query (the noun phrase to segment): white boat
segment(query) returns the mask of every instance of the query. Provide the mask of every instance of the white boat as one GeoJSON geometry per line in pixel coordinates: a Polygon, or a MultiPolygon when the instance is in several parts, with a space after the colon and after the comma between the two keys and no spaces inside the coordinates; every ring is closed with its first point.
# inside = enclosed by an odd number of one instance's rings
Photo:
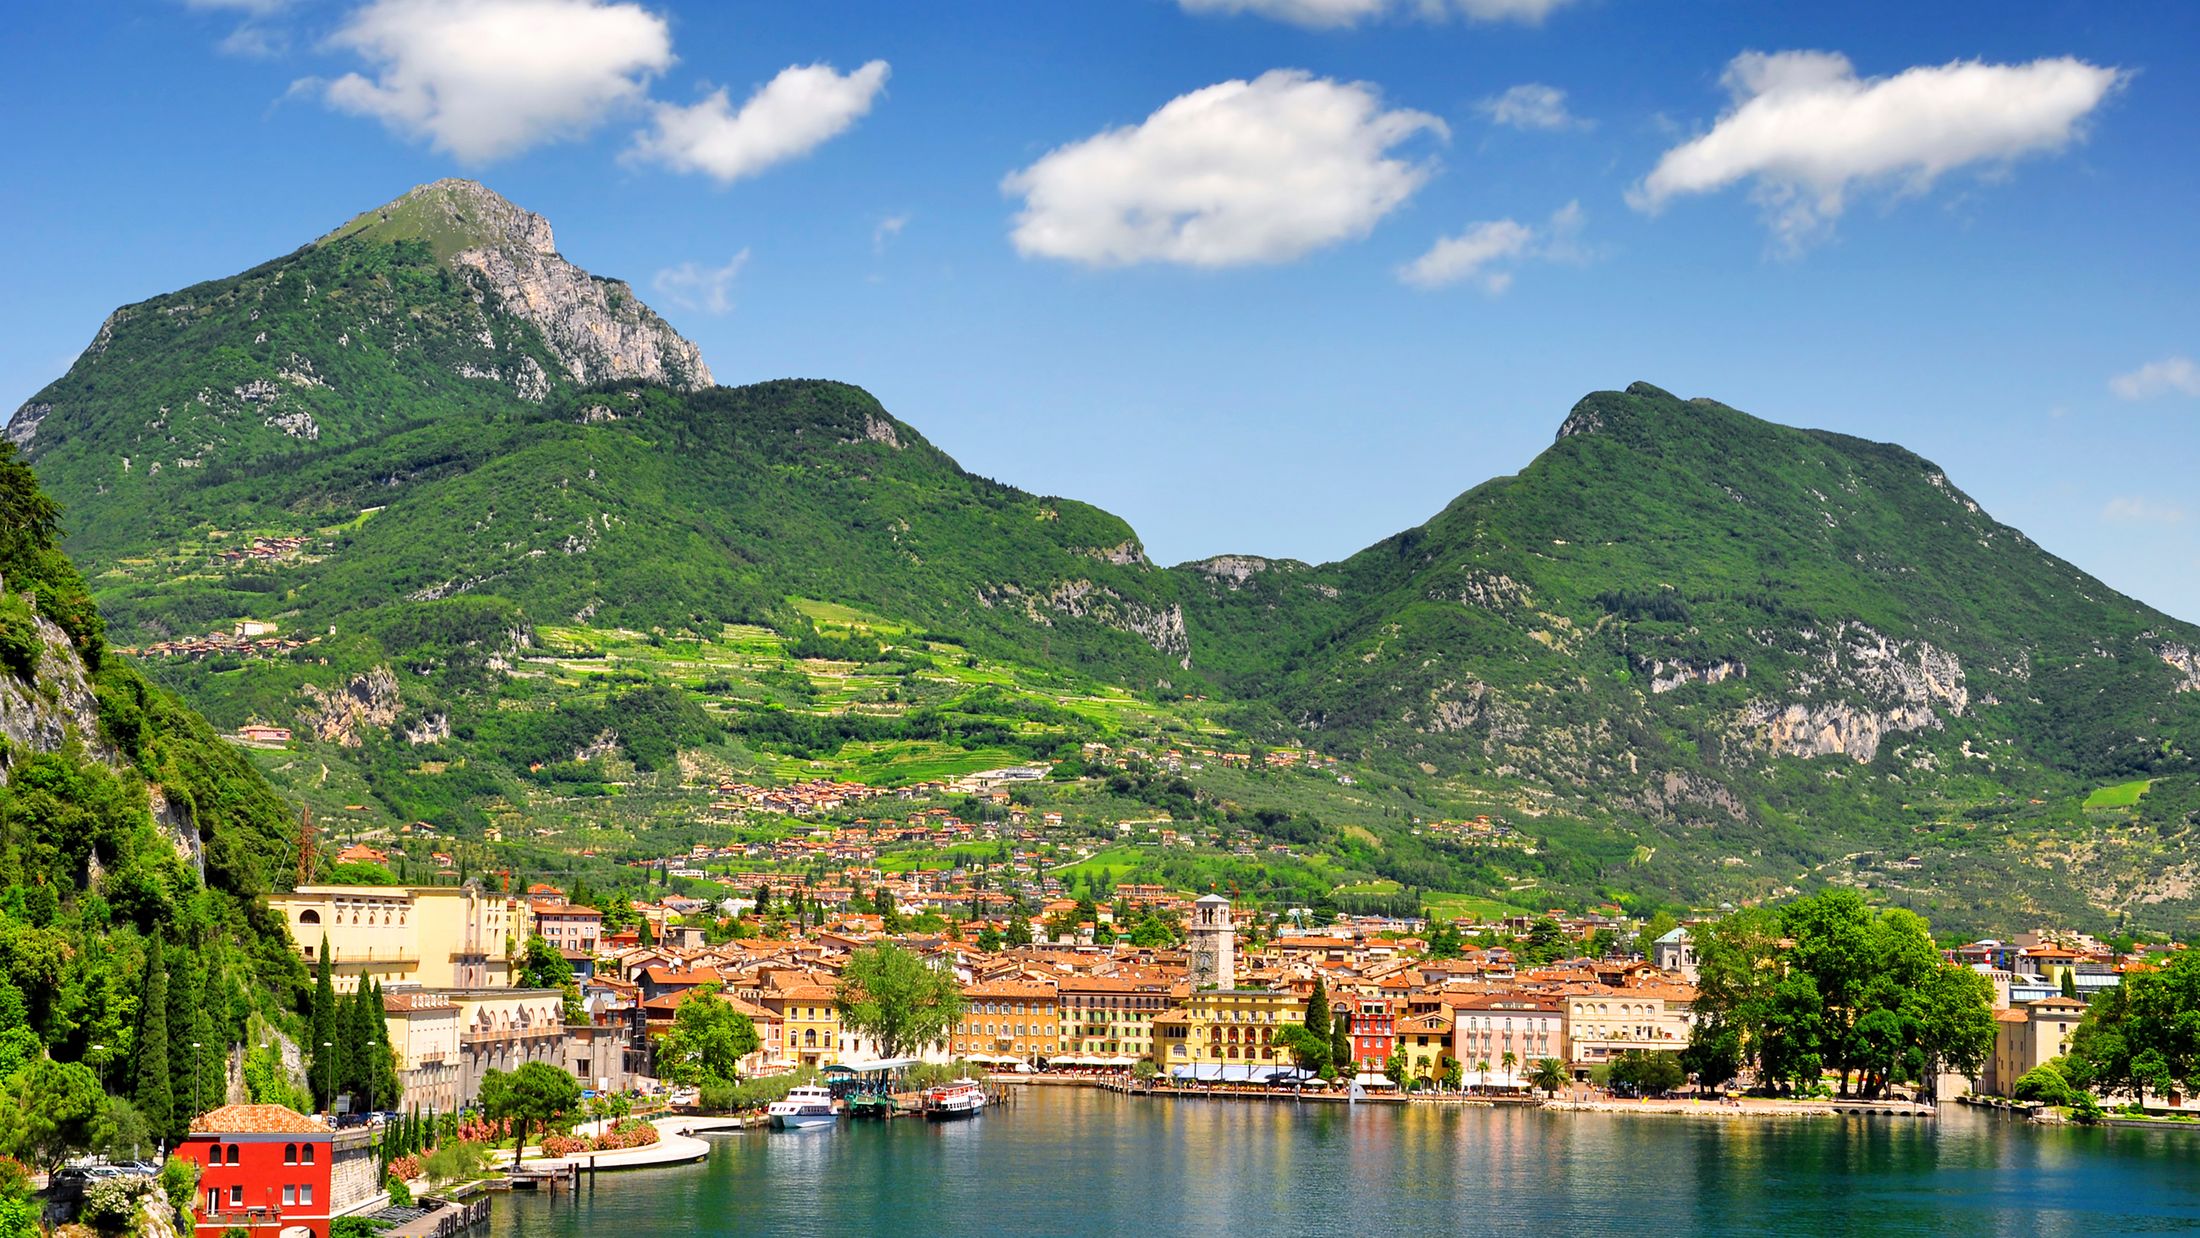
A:
{"type": "Polygon", "coordinates": [[[927,1090],[923,1099],[923,1109],[928,1119],[935,1121],[950,1120],[974,1116],[982,1110],[988,1101],[981,1085],[974,1081],[965,1080],[927,1090]]]}
{"type": "Polygon", "coordinates": [[[783,1099],[768,1106],[767,1115],[773,1128],[783,1130],[803,1129],[834,1124],[837,1116],[832,1096],[827,1088],[807,1084],[790,1090],[783,1099]]]}

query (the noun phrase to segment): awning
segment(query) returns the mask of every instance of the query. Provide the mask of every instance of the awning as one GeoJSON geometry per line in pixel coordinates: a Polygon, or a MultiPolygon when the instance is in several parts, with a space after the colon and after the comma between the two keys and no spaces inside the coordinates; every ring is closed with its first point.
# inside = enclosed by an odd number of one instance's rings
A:
{"type": "Polygon", "coordinates": [[[1173,1067],[1170,1073],[1172,1079],[1182,1081],[1233,1083],[1283,1083],[1298,1082],[1315,1077],[1314,1072],[1298,1068],[1280,1068],[1267,1065],[1204,1063],[1173,1067]]]}
{"type": "Polygon", "coordinates": [[[1397,1085],[1385,1075],[1378,1072],[1364,1072],[1357,1075],[1354,1080],[1355,1085],[1365,1088],[1393,1088],[1397,1085]]]}

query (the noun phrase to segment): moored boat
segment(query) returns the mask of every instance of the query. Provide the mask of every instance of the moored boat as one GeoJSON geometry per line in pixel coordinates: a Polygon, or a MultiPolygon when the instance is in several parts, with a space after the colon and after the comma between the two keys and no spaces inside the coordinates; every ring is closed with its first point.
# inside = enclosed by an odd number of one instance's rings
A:
{"type": "Polygon", "coordinates": [[[831,1094],[825,1087],[810,1085],[791,1089],[783,1099],[768,1106],[767,1115],[773,1128],[783,1130],[803,1129],[834,1124],[837,1116],[831,1094]]]}
{"type": "Polygon", "coordinates": [[[929,1089],[923,1095],[923,1109],[928,1119],[936,1121],[959,1119],[974,1116],[983,1110],[988,1099],[981,1085],[974,1081],[965,1080],[929,1089]]]}

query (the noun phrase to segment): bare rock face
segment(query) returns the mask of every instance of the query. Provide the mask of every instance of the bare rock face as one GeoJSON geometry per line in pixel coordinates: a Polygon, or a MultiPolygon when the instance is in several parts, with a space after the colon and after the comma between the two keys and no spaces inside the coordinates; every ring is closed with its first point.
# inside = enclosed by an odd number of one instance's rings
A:
{"type": "MultiPolygon", "coordinates": [[[[102,741],[98,726],[97,702],[82,661],[65,632],[42,616],[33,616],[37,633],[43,644],[34,683],[27,683],[10,674],[0,671],[0,733],[12,747],[33,752],[50,752],[61,748],[72,736],[82,742],[93,756],[112,765],[120,758],[102,741]]],[[[8,780],[7,766],[0,764],[0,784],[8,780]]]]}
{"type": "Polygon", "coordinates": [[[422,717],[419,721],[409,724],[404,728],[403,737],[408,744],[414,746],[439,743],[450,738],[452,731],[447,713],[437,712],[422,717]]]}
{"type": "Polygon", "coordinates": [[[1861,624],[1843,623],[1824,637],[1818,667],[1800,677],[1796,687],[1805,699],[1792,701],[1759,701],[1745,708],[1735,722],[1736,737],[1743,743],[1769,753],[1807,758],[1843,754],[1862,764],[1874,760],[1883,737],[1897,733],[1942,727],[1941,709],[1960,717],[1970,704],[1962,666],[1956,656],[1926,641],[1897,641],[1861,624]]]}
{"type": "Polygon", "coordinates": [[[977,599],[983,606],[1020,605],[1030,622],[1051,627],[1055,616],[1086,619],[1139,637],[1159,652],[1175,659],[1182,668],[1189,669],[1191,662],[1190,637],[1181,606],[1173,604],[1163,609],[1125,598],[1115,590],[1085,579],[1060,581],[1044,593],[1029,592],[1009,583],[981,589],[977,599]]]}
{"type": "Polygon", "coordinates": [[[2200,651],[2175,643],[2165,643],[2157,652],[2161,659],[2180,675],[2177,692],[2200,691],[2200,651]]]}
{"type": "Polygon", "coordinates": [[[1702,662],[1656,659],[1645,668],[1651,680],[1651,690],[1654,695],[1672,691],[1691,683],[1715,684],[1731,678],[1747,678],[1747,664],[1737,659],[1716,659],[1702,662]]]}
{"type": "Polygon", "coordinates": [[[1270,566],[1268,560],[1256,556],[1220,555],[1190,565],[1192,569],[1235,591],[1270,566]]]}
{"type": "Polygon", "coordinates": [[[308,702],[299,709],[299,720],[320,741],[347,747],[361,746],[365,728],[387,728],[395,722],[402,708],[397,678],[391,667],[383,664],[356,676],[335,691],[308,684],[302,691],[308,702]]]}

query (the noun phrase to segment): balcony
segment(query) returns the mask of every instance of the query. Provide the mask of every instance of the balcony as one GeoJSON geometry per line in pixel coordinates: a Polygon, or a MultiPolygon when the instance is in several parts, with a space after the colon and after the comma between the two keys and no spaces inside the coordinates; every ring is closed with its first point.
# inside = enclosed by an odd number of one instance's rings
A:
{"type": "MultiPolygon", "coordinates": [[[[419,961],[418,951],[410,947],[393,947],[381,949],[371,948],[360,950],[331,949],[326,957],[334,968],[418,966],[419,961]]],[[[318,947],[306,946],[301,949],[301,956],[309,963],[318,962],[318,947]]]]}

